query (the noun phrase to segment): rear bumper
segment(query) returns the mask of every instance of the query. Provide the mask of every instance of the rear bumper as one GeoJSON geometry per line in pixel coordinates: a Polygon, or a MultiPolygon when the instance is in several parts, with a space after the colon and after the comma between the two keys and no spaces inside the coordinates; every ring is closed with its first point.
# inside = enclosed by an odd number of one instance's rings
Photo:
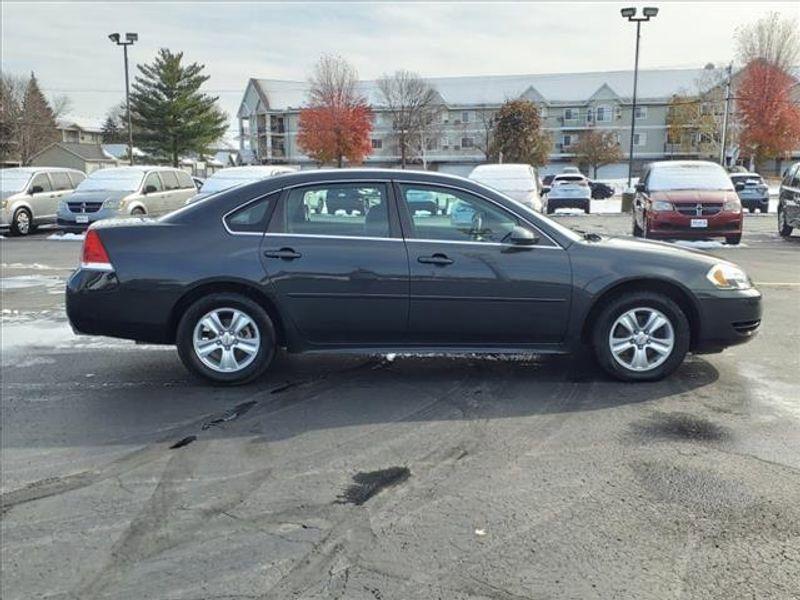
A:
{"type": "Polygon", "coordinates": [[[769,196],[763,197],[740,197],[740,201],[744,209],[760,209],[764,211],[768,210],[769,202],[769,196]]]}
{"type": "Polygon", "coordinates": [[[730,236],[742,234],[743,218],[743,213],[727,213],[721,212],[715,215],[699,217],[707,221],[707,227],[692,227],[691,224],[694,217],[687,216],[676,212],[648,212],[646,216],[648,229],[648,237],[659,237],[664,238],[677,237],[700,238],[730,236]]]}
{"type": "Polygon", "coordinates": [[[752,339],[760,329],[762,314],[761,294],[755,287],[748,290],[707,293],[699,298],[699,325],[693,349],[695,353],[711,353],[718,352],[727,347],[744,343],[752,339]]]}
{"type": "Polygon", "coordinates": [[[172,343],[166,323],[153,323],[137,322],[136,318],[131,316],[135,311],[131,310],[128,295],[124,292],[115,272],[83,268],[79,268],[68,279],[66,287],[66,308],[67,316],[73,329],[76,333],[114,337],[152,343],[172,343]]]}
{"type": "Polygon", "coordinates": [[[563,208],[587,209],[590,205],[590,199],[587,197],[583,198],[557,197],[553,198],[548,196],[547,201],[547,208],[553,210],[563,208]]]}

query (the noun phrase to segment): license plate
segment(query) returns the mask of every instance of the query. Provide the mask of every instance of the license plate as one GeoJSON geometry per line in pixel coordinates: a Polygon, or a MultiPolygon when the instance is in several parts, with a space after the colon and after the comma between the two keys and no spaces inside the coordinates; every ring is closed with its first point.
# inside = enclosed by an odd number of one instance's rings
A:
{"type": "Polygon", "coordinates": [[[76,215],[76,223],[88,223],[89,219],[88,215],[76,215]]]}
{"type": "Polygon", "coordinates": [[[708,220],[706,219],[691,219],[690,227],[695,228],[706,228],[708,225],[708,220]]]}

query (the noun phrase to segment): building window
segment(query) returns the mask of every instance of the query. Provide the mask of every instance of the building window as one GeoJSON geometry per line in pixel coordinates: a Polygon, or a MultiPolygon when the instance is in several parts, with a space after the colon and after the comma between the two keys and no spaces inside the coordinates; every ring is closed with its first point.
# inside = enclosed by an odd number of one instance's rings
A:
{"type": "Polygon", "coordinates": [[[442,123],[446,124],[449,123],[449,115],[448,111],[442,111],[441,115],[442,123]]]}
{"type": "Polygon", "coordinates": [[[564,120],[567,121],[572,121],[576,120],[578,115],[578,111],[576,109],[572,108],[565,108],[564,111],[564,120]]]}
{"type": "Polygon", "coordinates": [[[373,138],[371,141],[373,151],[374,150],[382,149],[382,141],[384,140],[377,138],[373,138]]]}
{"type": "Polygon", "coordinates": [[[597,107],[596,112],[596,118],[597,122],[607,122],[611,121],[611,110],[609,106],[603,105],[597,107]]]}
{"type": "Polygon", "coordinates": [[[641,147],[646,145],[647,138],[646,133],[634,133],[633,140],[635,146],[641,147]]]}
{"type": "Polygon", "coordinates": [[[647,107],[645,106],[638,106],[638,104],[635,110],[635,117],[637,120],[646,119],[647,117],[647,107]]]}
{"type": "Polygon", "coordinates": [[[587,107],[586,119],[587,123],[589,123],[593,122],[594,118],[594,112],[593,110],[590,106],[588,109],[587,107]]]}
{"type": "Polygon", "coordinates": [[[465,149],[472,148],[474,147],[474,143],[473,138],[469,137],[462,137],[461,140],[461,147],[465,149]]]}
{"type": "Polygon", "coordinates": [[[573,136],[570,134],[566,134],[562,136],[562,148],[566,148],[572,145],[573,141],[573,136]]]}
{"type": "Polygon", "coordinates": [[[462,123],[469,123],[470,121],[470,114],[468,111],[464,111],[461,113],[461,117],[462,123]]]}

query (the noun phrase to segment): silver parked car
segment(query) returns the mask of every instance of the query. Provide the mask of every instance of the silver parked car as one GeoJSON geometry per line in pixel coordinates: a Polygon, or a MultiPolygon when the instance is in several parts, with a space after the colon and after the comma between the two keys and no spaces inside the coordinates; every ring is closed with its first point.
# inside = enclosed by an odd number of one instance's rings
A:
{"type": "Polygon", "coordinates": [[[141,166],[129,166],[94,171],[79,185],[71,196],[59,203],[57,225],[68,231],[84,231],[92,222],[108,218],[126,216],[162,215],[183,206],[197,191],[191,176],[182,170],[169,167],[141,166]]]}
{"type": "Polygon", "coordinates": [[[27,235],[39,225],[55,223],[58,203],[66,195],[72,193],[73,189],[86,178],[85,174],[73,169],[42,167],[20,167],[0,170],[0,198],[2,205],[0,212],[0,230],[9,230],[12,235],[27,235]]]}
{"type": "Polygon", "coordinates": [[[283,166],[277,166],[258,165],[254,166],[230,167],[215,172],[204,181],[197,194],[186,203],[194,202],[213,194],[235,186],[256,181],[278,175],[297,171],[297,167],[283,166]]]}

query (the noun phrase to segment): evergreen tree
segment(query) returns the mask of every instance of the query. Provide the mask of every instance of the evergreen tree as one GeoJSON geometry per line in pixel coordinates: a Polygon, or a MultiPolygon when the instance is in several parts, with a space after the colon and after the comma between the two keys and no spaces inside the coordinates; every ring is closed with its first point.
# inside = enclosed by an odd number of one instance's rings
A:
{"type": "Polygon", "coordinates": [[[21,164],[28,164],[33,156],[42,150],[60,139],[53,110],[44,96],[33,73],[32,72],[23,95],[21,116],[18,135],[19,152],[21,164]]]}
{"type": "Polygon", "coordinates": [[[108,144],[115,143],[119,143],[123,142],[123,133],[112,115],[108,115],[102,127],[102,136],[103,142],[108,144]]]}
{"type": "Polygon", "coordinates": [[[174,53],[162,47],[152,64],[138,65],[139,74],[135,79],[131,96],[131,109],[133,125],[137,135],[137,143],[155,155],[167,158],[177,167],[180,155],[187,152],[204,153],[209,145],[218,140],[227,129],[227,115],[217,107],[218,98],[202,93],[199,89],[210,77],[203,74],[204,65],[194,63],[183,65],[183,52],[174,53]]]}

